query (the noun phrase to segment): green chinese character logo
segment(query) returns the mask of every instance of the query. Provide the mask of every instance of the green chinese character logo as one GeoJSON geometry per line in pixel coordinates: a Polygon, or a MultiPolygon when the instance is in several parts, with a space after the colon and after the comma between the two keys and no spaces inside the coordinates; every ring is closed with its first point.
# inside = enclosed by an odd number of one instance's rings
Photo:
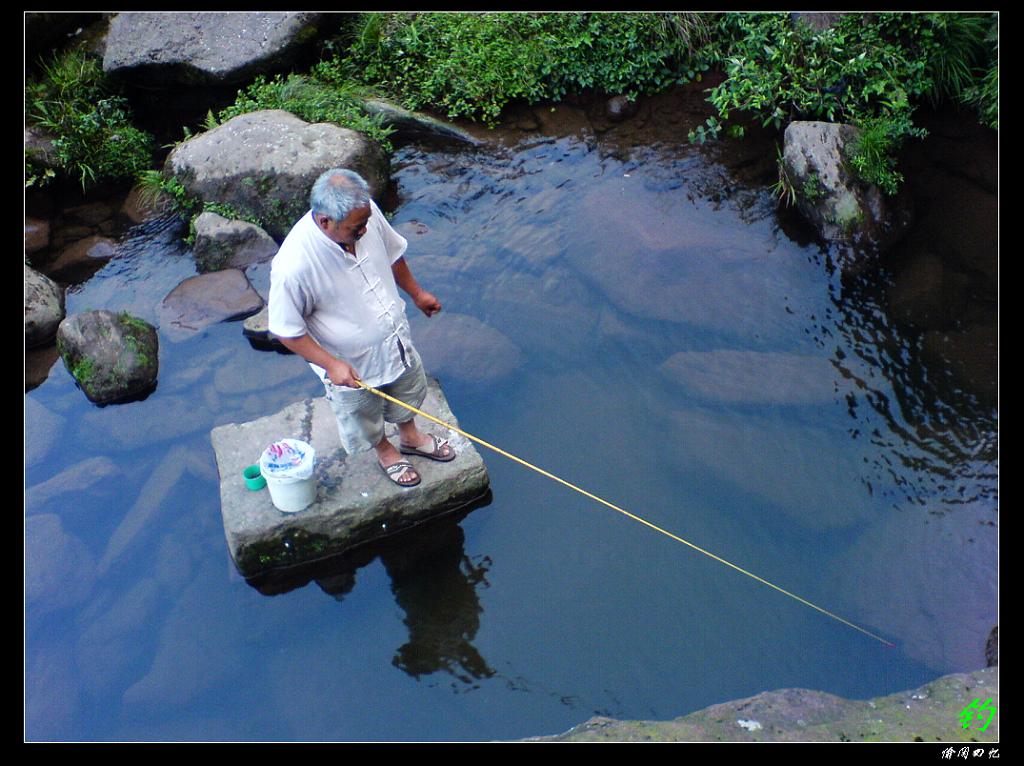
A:
{"type": "Polygon", "coordinates": [[[962,728],[966,729],[970,728],[972,722],[984,718],[984,722],[976,729],[984,733],[995,714],[996,709],[992,704],[992,698],[986,699],[983,703],[979,698],[975,698],[972,702],[963,709],[960,714],[960,721],[962,728]]]}

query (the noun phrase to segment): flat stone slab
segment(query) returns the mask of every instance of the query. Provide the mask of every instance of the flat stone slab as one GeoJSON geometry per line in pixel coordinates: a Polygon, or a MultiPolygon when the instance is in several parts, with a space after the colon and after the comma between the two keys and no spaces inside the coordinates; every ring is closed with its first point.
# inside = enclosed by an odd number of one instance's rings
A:
{"type": "MultiPolygon", "coordinates": [[[[426,432],[448,438],[458,456],[448,464],[409,456],[423,479],[416,488],[399,488],[382,472],[372,450],[349,455],[341,445],[334,414],[324,397],[296,402],[276,414],[246,423],[224,425],[210,431],[221,481],[220,490],[223,522],[230,553],[240,573],[245,577],[315,561],[379,539],[466,506],[486,494],[490,482],[483,460],[469,439],[416,415],[417,425],[426,432]],[[296,438],[313,445],[316,455],[317,498],[311,506],[297,513],[284,513],[273,506],[268,488],[258,491],[247,490],[242,474],[246,467],[257,463],[266,446],[283,438],[296,438]]],[[[420,409],[446,422],[458,426],[437,380],[428,377],[428,395],[420,409]]],[[[388,423],[385,433],[397,445],[397,427],[388,423]]]]}

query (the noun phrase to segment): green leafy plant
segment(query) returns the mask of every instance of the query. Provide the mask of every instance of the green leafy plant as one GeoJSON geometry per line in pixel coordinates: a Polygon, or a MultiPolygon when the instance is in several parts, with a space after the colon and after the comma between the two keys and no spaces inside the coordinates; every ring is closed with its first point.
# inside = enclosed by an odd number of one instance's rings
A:
{"type": "Polygon", "coordinates": [[[198,214],[202,205],[201,200],[188,193],[184,186],[179,179],[173,176],[165,176],[162,170],[146,169],[137,174],[136,182],[139,189],[140,201],[146,206],[155,206],[164,195],[169,199],[175,211],[184,218],[191,218],[198,214]]]}
{"type": "Polygon", "coordinates": [[[31,158],[27,170],[26,185],[43,185],[63,173],[79,180],[83,188],[102,180],[131,178],[150,164],[153,150],[153,137],[131,124],[131,114],[125,99],[113,92],[103,75],[99,60],[83,52],[70,50],[43,64],[40,76],[29,81],[25,88],[27,121],[52,135],[57,171],[46,172],[39,161],[31,158]]]}
{"type": "Polygon", "coordinates": [[[591,90],[632,96],[696,78],[708,66],[698,51],[710,32],[710,21],[696,14],[627,13],[491,13],[411,13],[367,14],[356,33],[347,58],[363,80],[397,96],[411,109],[431,108],[453,117],[466,117],[494,125],[506,105],[516,100],[528,103],[559,100],[569,93],[591,90]]]}
{"type": "Polygon", "coordinates": [[[718,139],[722,126],[717,117],[713,116],[706,119],[705,123],[696,127],[688,132],[688,140],[693,143],[703,144],[710,140],[718,139]]]}
{"type": "Polygon", "coordinates": [[[912,126],[908,115],[903,114],[867,118],[859,122],[859,134],[857,140],[849,150],[847,160],[859,179],[865,182],[877,185],[885,194],[894,195],[903,181],[903,175],[896,170],[896,153],[906,137],[924,137],[926,130],[912,126]]]}
{"type": "Polygon", "coordinates": [[[816,173],[810,173],[800,188],[800,194],[805,200],[813,201],[822,197],[824,193],[820,179],[816,173]]]}
{"type": "Polygon", "coordinates": [[[818,31],[803,23],[794,23],[788,13],[732,13],[720,15],[713,49],[727,78],[709,92],[708,102],[717,110],[708,126],[691,132],[691,141],[701,142],[719,134],[732,115],[742,115],[779,130],[792,120],[821,120],[859,124],[865,131],[860,148],[853,153],[854,168],[862,178],[877,184],[892,195],[902,178],[895,168],[895,156],[904,138],[920,134],[911,123],[914,110],[923,99],[934,102],[970,99],[994,123],[990,85],[982,79],[978,65],[983,61],[984,41],[993,38],[993,16],[982,14],[906,13],[848,13],[829,29],[818,31]]]}

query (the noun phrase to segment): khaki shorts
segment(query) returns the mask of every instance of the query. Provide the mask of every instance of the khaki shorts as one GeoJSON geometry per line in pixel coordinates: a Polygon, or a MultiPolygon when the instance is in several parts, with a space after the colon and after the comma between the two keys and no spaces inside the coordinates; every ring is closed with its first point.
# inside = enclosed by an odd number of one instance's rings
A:
{"type": "MultiPolygon", "coordinates": [[[[329,379],[324,379],[326,396],[336,416],[341,443],[347,453],[351,454],[373,448],[384,438],[384,423],[403,423],[413,418],[414,414],[409,410],[382,398],[362,388],[357,389],[333,384],[329,379]]],[[[378,388],[384,393],[418,408],[422,405],[426,395],[426,379],[421,360],[415,349],[410,349],[409,358],[410,366],[397,380],[378,388]]]]}

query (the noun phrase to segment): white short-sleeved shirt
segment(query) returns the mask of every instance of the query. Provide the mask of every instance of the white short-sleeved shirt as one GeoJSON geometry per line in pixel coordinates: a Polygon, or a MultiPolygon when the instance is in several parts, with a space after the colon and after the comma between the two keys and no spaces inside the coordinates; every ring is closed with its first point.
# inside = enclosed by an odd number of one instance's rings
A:
{"type": "MultiPolygon", "coordinates": [[[[348,253],[321,230],[310,211],[293,226],[272,262],[269,298],[269,331],[275,335],[292,338],[308,334],[329,353],[351,364],[365,384],[377,387],[392,382],[400,376],[411,362],[407,357],[412,345],[404,301],[400,296],[390,267],[406,252],[407,240],[395,231],[372,199],[366,233],[356,242],[354,255],[348,253]]],[[[323,379],[327,371],[311,362],[310,367],[323,379]]]]}

